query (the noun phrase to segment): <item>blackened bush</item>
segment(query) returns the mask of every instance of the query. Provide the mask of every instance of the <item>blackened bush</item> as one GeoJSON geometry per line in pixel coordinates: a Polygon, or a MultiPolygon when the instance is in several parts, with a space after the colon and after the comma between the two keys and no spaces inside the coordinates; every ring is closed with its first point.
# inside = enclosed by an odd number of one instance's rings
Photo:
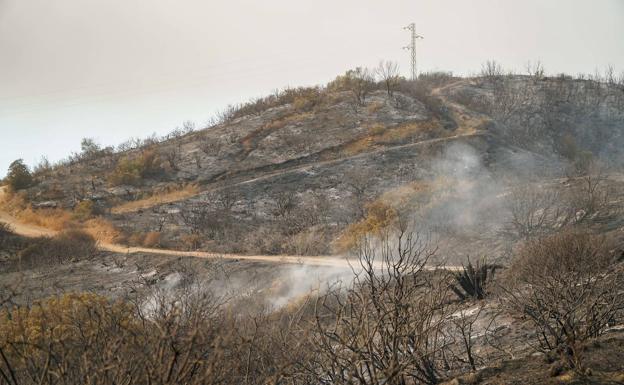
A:
{"type": "Polygon", "coordinates": [[[31,244],[22,250],[19,255],[21,266],[23,268],[31,268],[46,264],[58,264],[67,262],[73,260],[79,260],[91,258],[95,253],[97,249],[97,241],[89,234],[79,230],[66,230],[54,237],[42,237],[34,239],[31,244]]]}
{"type": "Polygon", "coordinates": [[[487,294],[487,286],[493,278],[497,266],[490,265],[483,260],[482,262],[477,261],[476,265],[472,265],[472,261],[468,260],[468,265],[463,267],[461,272],[454,273],[455,283],[451,288],[461,301],[469,298],[481,300],[485,298],[487,294]]]}
{"type": "Polygon", "coordinates": [[[21,244],[21,237],[13,233],[11,226],[8,224],[0,221],[0,250],[6,251],[10,251],[14,249],[19,249],[21,244]]]}
{"type": "Polygon", "coordinates": [[[12,229],[10,225],[4,222],[0,222],[0,239],[7,236],[8,235],[12,234],[12,229]]]}
{"type": "Polygon", "coordinates": [[[580,231],[566,231],[554,235],[530,241],[524,247],[512,263],[508,282],[510,288],[504,287],[506,294],[504,298],[512,311],[522,314],[529,320],[535,329],[538,349],[544,353],[554,352],[559,354],[562,362],[580,374],[586,369],[583,348],[588,341],[601,335],[607,331],[609,326],[621,319],[624,311],[624,300],[622,289],[624,285],[624,269],[615,263],[615,257],[611,251],[613,247],[609,239],[580,231]]]}

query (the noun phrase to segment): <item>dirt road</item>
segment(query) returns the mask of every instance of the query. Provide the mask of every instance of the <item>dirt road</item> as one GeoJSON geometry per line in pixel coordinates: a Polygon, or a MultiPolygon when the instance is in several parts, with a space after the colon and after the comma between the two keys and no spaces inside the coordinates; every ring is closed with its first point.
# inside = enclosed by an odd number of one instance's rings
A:
{"type": "MultiPolygon", "coordinates": [[[[98,247],[103,250],[119,253],[143,253],[173,256],[179,256],[205,258],[220,258],[240,260],[248,260],[287,263],[306,264],[322,266],[335,266],[348,267],[350,262],[343,258],[327,256],[311,257],[289,256],[244,255],[228,254],[221,254],[206,252],[192,251],[185,251],[161,249],[137,247],[127,247],[123,245],[101,242],[98,247]]],[[[28,237],[49,236],[56,235],[55,231],[38,226],[30,224],[23,223],[6,212],[0,210],[0,221],[9,224],[14,232],[20,235],[28,237]]],[[[4,192],[4,186],[0,190],[0,200],[4,192]]]]}
{"type": "MultiPolygon", "coordinates": [[[[317,266],[329,266],[345,268],[359,268],[359,262],[342,256],[303,256],[281,255],[251,255],[225,254],[197,251],[186,251],[163,249],[136,247],[128,247],[123,245],[103,242],[98,243],[98,247],[102,250],[118,253],[141,253],[162,255],[169,256],[177,256],[203,258],[220,258],[224,259],[258,261],[286,264],[297,264],[317,266]]],[[[49,236],[56,235],[55,231],[35,225],[23,223],[8,213],[0,209],[0,221],[9,224],[14,232],[20,235],[28,237],[49,236]]],[[[0,201],[2,201],[6,192],[6,186],[0,187],[0,201]]],[[[449,270],[457,270],[462,268],[458,266],[449,266],[437,267],[434,268],[443,268],[449,270]]],[[[383,267],[379,262],[378,267],[383,267]]]]}
{"type": "MultiPolygon", "coordinates": [[[[178,256],[204,258],[219,258],[239,260],[261,261],[279,263],[302,264],[321,266],[327,266],[348,267],[357,261],[350,261],[343,257],[329,256],[321,256],[307,257],[285,255],[281,256],[224,254],[196,251],[186,251],[136,247],[127,247],[123,245],[101,242],[98,247],[103,250],[119,253],[143,253],[173,256],[178,256]]],[[[16,218],[4,211],[0,210],[0,221],[9,224],[14,232],[20,235],[28,237],[49,236],[54,236],[57,232],[49,229],[34,225],[21,222],[16,218]]],[[[6,192],[6,186],[0,187],[0,201],[2,201],[6,192]]]]}

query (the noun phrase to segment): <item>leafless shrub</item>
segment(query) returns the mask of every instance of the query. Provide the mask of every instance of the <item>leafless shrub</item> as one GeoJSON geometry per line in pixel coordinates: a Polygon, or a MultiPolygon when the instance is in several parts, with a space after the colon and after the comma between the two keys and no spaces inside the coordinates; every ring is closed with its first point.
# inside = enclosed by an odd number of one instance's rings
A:
{"type": "Polygon", "coordinates": [[[327,221],[330,208],[327,199],[322,195],[313,194],[300,197],[284,192],[273,195],[273,217],[250,231],[245,236],[245,251],[272,255],[279,254],[312,255],[323,255],[328,252],[331,241],[331,227],[327,221]]]}
{"type": "Polygon", "coordinates": [[[42,178],[48,175],[52,172],[53,168],[52,164],[51,163],[46,156],[42,156],[39,161],[33,168],[33,175],[37,178],[42,178]]]}
{"type": "Polygon", "coordinates": [[[201,151],[205,154],[209,156],[214,156],[216,157],[220,156],[222,150],[223,144],[221,140],[217,138],[211,138],[204,134],[200,139],[199,143],[199,147],[201,151]]]}
{"type": "Polygon", "coordinates": [[[195,131],[196,126],[195,123],[189,120],[183,121],[182,127],[177,127],[170,132],[164,136],[162,140],[178,139],[195,131]]]}
{"type": "Polygon", "coordinates": [[[182,125],[182,129],[185,135],[190,133],[194,132],[196,128],[196,124],[193,122],[189,120],[185,120],[182,125]]]}
{"type": "Polygon", "coordinates": [[[212,309],[201,297],[173,306],[170,302],[157,304],[150,318],[132,310],[128,304],[115,303],[91,294],[71,294],[37,303],[30,309],[15,310],[10,321],[1,324],[4,332],[0,342],[0,352],[3,358],[0,368],[0,373],[8,384],[63,384],[80,383],[86,379],[90,382],[99,384],[126,383],[148,384],[153,383],[171,384],[180,383],[218,383],[226,373],[210,363],[210,357],[218,357],[217,328],[218,323],[212,309]],[[41,334],[19,331],[29,322],[37,322],[41,334]],[[18,310],[22,316],[16,318],[18,310]]]}
{"type": "Polygon", "coordinates": [[[350,210],[355,214],[353,219],[357,221],[365,216],[366,212],[365,206],[368,200],[370,199],[368,195],[370,192],[371,183],[370,182],[370,173],[365,170],[357,169],[345,173],[344,183],[345,183],[352,196],[350,202],[350,210]]]}
{"type": "Polygon", "coordinates": [[[480,78],[487,82],[495,82],[500,80],[504,77],[505,73],[501,65],[493,60],[489,60],[483,64],[481,70],[480,74],[480,78]]]}
{"type": "Polygon", "coordinates": [[[510,193],[504,198],[510,214],[509,224],[517,237],[528,239],[532,237],[551,233],[567,226],[576,226],[608,219],[620,214],[622,208],[618,202],[612,202],[611,194],[603,168],[595,163],[584,175],[570,178],[567,185],[540,185],[530,182],[525,182],[512,187],[510,193]]]}
{"type": "MultiPolygon", "coordinates": [[[[451,322],[451,328],[459,342],[460,348],[455,360],[462,364],[467,364],[473,372],[477,370],[477,366],[483,363],[483,358],[478,356],[475,350],[475,338],[478,333],[476,329],[477,324],[485,308],[485,304],[481,303],[470,309],[461,308],[449,317],[451,322]]],[[[449,353],[452,354],[454,350],[449,348],[449,353]]]]}
{"type": "MultiPolygon", "coordinates": [[[[524,113],[533,101],[531,91],[523,81],[518,82],[511,79],[500,78],[494,84],[493,95],[488,111],[496,121],[503,124],[507,124],[509,120],[524,113]]],[[[521,137],[520,141],[525,139],[521,137]]]]}
{"type": "Polygon", "coordinates": [[[381,61],[375,69],[375,73],[380,79],[385,86],[388,96],[392,97],[394,92],[398,86],[400,82],[400,74],[398,65],[396,62],[388,61],[381,61]]]}
{"type": "Polygon", "coordinates": [[[333,237],[331,230],[324,226],[313,226],[303,230],[298,233],[286,238],[282,244],[282,247],[280,251],[290,255],[300,255],[304,256],[319,255],[326,255],[330,252],[330,247],[333,237]]]}
{"type": "Polygon", "coordinates": [[[610,194],[606,184],[607,180],[603,166],[596,162],[592,162],[587,168],[586,173],[578,178],[579,186],[572,186],[572,192],[570,193],[568,203],[571,211],[570,216],[570,221],[575,224],[580,224],[600,213],[606,217],[619,213],[619,207],[614,207],[610,202],[610,194]]]}
{"type": "Polygon", "coordinates": [[[274,199],[274,203],[275,207],[273,211],[273,215],[279,218],[284,218],[290,215],[290,214],[295,208],[297,204],[296,197],[291,193],[286,192],[282,192],[275,195],[274,199]]]}
{"type": "Polygon", "coordinates": [[[559,353],[563,362],[580,373],[584,372],[583,347],[588,340],[600,336],[608,327],[621,316],[624,309],[624,298],[622,290],[624,286],[624,271],[621,266],[614,266],[614,259],[609,250],[610,248],[604,237],[591,235],[587,233],[568,231],[529,242],[513,262],[509,273],[510,287],[505,289],[504,300],[511,310],[524,315],[530,320],[536,332],[536,349],[546,352],[553,351],[559,353]]]}
{"type": "Polygon", "coordinates": [[[217,124],[220,124],[227,123],[235,119],[239,106],[230,104],[225,108],[216,112],[215,115],[215,120],[217,124]]]}
{"type": "Polygon", "coordinates": [[[160,164],[160,158],[154,150],[143,150],[138,156],[131,157],[129,156],[125,156],[119,159],[113,171],[108,176],[109,183],[113,185],[124,185],[122,184],[137,185],[142,183],[143,179],[159,175],[163,170],[160,164]]]}
{"type": "Polygon", "coordinates": [[[374,77],[369,70],[365,68],[357,67],[356,69],[347,71],[344,75],[338,77],[333,81],[328,84],[328,89],[340,91],[349,91],[352,98],[352,106],[356,111],[359,106],[363,106],[368,95],[375,87],[374,77]]]}
{"type": "MultiPolygon", "coordinates": [[[[193,248],[199,247],[203,241],[213,240],[218,241],[231,242],[238,245],[238,242],[234,242],[238,233],[243,228],[234,228],[234,217],[230,207],[229,209],[225,208],[229,205],[233,205],[236,201],[224,201],[209,203],[206,201],[188,205],[182,208],[179,214],[182,221],[191,234],[188,240],[193,248]],[[221,207],[216,206],[221,205],[221,207]]],[[[223,195],[224,199],[230,199],[228,195],[223,195]]]]}
{"type": "Polygon", "coordinates": [[[181,209],[179,214],[182,220],[182,221],[191,233],[192,234],[197,234],[201,233],[205,225],[208,221],[210,214],[209,208],[206,204],[199,203],[192,205],[188,205],[182,209],[181,209]]]}
{"type": "Polygon", "coordinates": [[[168,291],[156,290],[148,293],[147,297],[133,295],[122,301],[113,301],[97,295],[85,293],[68,294],[35,302],[32,306],[0,310],[0,381],[9,384],[73,384],[85,381],[96,384],[130,383],[135,384],[242,384],[249,385],[287,382],[295,383],[291,368],[299,361],[306,360],[309,349],[302,346],[307,342],[302,318],[307,314],[298,308],[270,313],[260,311],[252,316],[233,317],[228,309],[227,298],[213,295],[197,281],[192,280],[175,291],[175,299],[168,291]]]}
{"type": "Polygon", "coordinates": [[[216,112],[215,120],[218,124],[227,123],[247,115],[258,115],[268,109],[286,105],[287,104],[293,104],[299,99],[299,106],[306,110],[310,109],[322,102],[324,89],[317,87],[299,87],[297,88],[288,88],[281,90],[277,90],[272,94],[262,98],[255,98],[245,103],[234,105],[228,105],[224,110],[216,112]]]}
{"type": "Polygon", "coordinates": [[[511,215],[510,224],[518,237],[527,239],[537,235],[546,234],[561,225],[558,219],[561,213],[558,203],[561,201],[560,193],[556,188],[545,186],[540,186],[529,183],[524,183],[514,186],[509,194],[506,198],[507,207],[511,215]]]}
{"type": "Polygon", "coordinates": [[[176,145],[169,147],[163,151],[162,150],[162,154],[164,158],[168,163],[169,167],[173,170],[179,170],[177,163],[181,156],[181,152],[180,148],[176,145]]]}
{"type": "Polygon", "coordinates": [[[247,252],[256,253],[261,253],[265,255],[277,255],[281,253],[283,249],[287,239],[276,226],[265,225],[255,229],[245,236],[244,242],[247,252]]]}
{"type": "Polygon", "coordinates": [[[237,192],[233,190],[225,190],[220,192],[213,198],[215,202],[219,205],[222,210],[229,212],[231,212],[234,206],[241,200],[241,196],[237,192]]]}
{"type": "Polygon", "coordinates": [[[274,198],[275,209],[272,211],[275,218],[276,229],[283,235],[288,236],[292,236],[312,227],[323,223],[327,215],[328,207],[328,203],[323,196],[315,195],[306,199],[298,198],[293,193],[284,192],[277,194],[274,198]]]}
{"type": "Polygon", "coordinates": [[[545,72],[543,64],[539,60],[535,63],[527,62],[526,66],[526,70],[527,74],[534,82],[538,81],[543,80],[545,76],[545,72]]]}
{"type": "Polygon", "coordinates": [[[316,329],[312,337],[313,356],[311,361],[302,364],[322,382],[338,384],[399,384],[414,383],[433,384],[438,383],[441,353],[447,346],[442,335],[442,326],[445,321],[447,294],[442,281],[434,279],[425,269],[429,260],[436,252],[420,235],[399,231],[397,238],[385,239],[377,249],[369,241],[362,242],[358,257],[361,273],[356,276],[353,286],[332,290],[328,294],[321,296],[316,305],[316,329]]]}

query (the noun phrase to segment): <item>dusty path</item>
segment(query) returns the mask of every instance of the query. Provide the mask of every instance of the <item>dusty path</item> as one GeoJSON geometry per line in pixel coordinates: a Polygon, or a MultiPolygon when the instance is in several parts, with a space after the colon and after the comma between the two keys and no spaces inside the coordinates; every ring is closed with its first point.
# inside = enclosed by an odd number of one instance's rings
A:
{"type": "MultiPolygon", "coordinates": [[[[240,255],[232,254],[220,254],[207,252],[193,251],[185,251],[138,247],[127,247],[123,245],[101,242],[98,247],[103,250],[119,253],[143,253],[174,256],[196,257],[201,258],[220,258],[240,260],[267,261],[267,262],[286,263],[306,264],[322,266],[334,266],[349,267],[349,262],[344,258],[329,256],[308,257],[292,256],[240,255]]],[[[49,236],[54,236],[57,232],[49,229],[34,225],[21,222],[16,218],[4,211],[0,210],[0,221],[9,224],[14,232],[20,235],[28,237],[49,236]]],[[[5,193],[5,187],[0,187],[0,200],[2,200],[5,193]]]]}
{"type": "MultiPolygon", "coordinates": [[[[249,255],[225,254],[197,251],[186,251],[163,249],[136,247],[129,247],[122,245],[103,242],[99,242],[100,249],[117,253],[143,253],[170,256],[177,256],[203,258],[216,259],[216,258],[238,260],[260,261],[285,264],[300,264],[316,266],[328,266],[344,268],[357,268],[359,263],[357,260],[350,260],[345,257],[337,256],[302,256],[280,255],[249,255]]],[[[4,211],[0,210],[0,221],[9,224],[14,232],[20,235],[28,237],[49,236],[54,236],[57,232],[49,229],[34,225],[21,222],[16,218],[4,211]]],[[[459,266],[437,266],[434,268],[443,268],[449,270],[457,270],[462,268],[459,266]]],[[[5,186],[0,187],[0,201],[2,201],[5,193],[5,186]]],[[[382,264],[377,264],[379,268],[382,264]]]]}

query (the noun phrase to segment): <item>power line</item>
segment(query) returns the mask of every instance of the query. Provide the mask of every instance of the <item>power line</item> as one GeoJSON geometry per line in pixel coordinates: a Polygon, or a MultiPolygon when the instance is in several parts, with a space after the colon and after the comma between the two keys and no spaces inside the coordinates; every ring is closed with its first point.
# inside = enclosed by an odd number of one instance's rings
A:
{"type": "Polygon", "coordinates": [[[423,39],[423,36],[417,34],[416,32],[415,23],[412,23],[407,26],[403,28],[411,31],[411,44],[402,48],[408,50],[409,50],[411,54],[411,79],[416,80],[418,76],[417,69],[416,46],[416,39],[423,39]]]}

